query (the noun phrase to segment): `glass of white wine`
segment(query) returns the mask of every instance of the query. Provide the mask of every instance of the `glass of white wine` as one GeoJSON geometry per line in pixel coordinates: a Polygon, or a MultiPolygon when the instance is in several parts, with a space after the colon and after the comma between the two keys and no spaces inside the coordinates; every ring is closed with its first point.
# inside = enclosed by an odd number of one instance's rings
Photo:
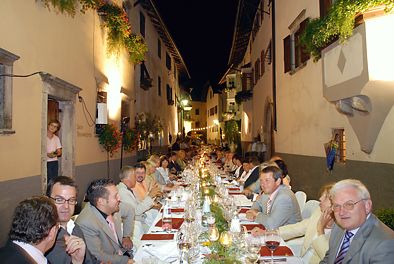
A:
{"type": "Polygon", "coordinates": [[[262,242],[260,238],[261,237],[256,237],[250,236],[246,238],[247,249],[245,261],[249,264],[258,263],[260,257],[260,253],[262,242]]]}

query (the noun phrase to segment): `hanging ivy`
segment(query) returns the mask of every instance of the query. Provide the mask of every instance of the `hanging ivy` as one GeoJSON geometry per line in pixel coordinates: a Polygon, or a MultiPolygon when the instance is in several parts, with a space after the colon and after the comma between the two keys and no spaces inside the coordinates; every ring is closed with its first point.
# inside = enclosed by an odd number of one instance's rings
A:
{"type": "Polygon", "coordinates": [[[74,17],[80,4],[80,12],[85,13],[87,10],[92,9],[96,10],[101,17],[103,22],[103,27],[107,28],[107,52],[110,54],[114,54],[119,55],[120,51],[125,48],[129,54],[130,61],[134,63],[141,63],[144,59],[145,54],[148,49],[143,37],[135,34],[131,32],[131,29],[126,12],[120,7],[111,3],[106,3],[102,0],[41,0],[48,9],[52,7],[62,13],[64,13],[74,17]]]}
{"type": "Polygon", "coordinates": [[[237,92],[235,96],[235,100],[237,104],[241,104],[241,103],[250,99],[253,97],[253,92],[251,90],[247,90],[245,91],[241,91],[237,92]]]}
{"type": "Polygon", "coordinates": [[[388,12],[392,10],[394,6],[394,0],[337,0],[333,4],[328,12],[327,16],[310,20],[304,32],[301,37],[301,42],[305,47],[306,51],[311,53],[315,61],[319,60],[321,56],[321,50],[337,37],[339,37],[340,42],[344,42],[347,38],[351,36],[354,28],[355,18],[359,15],[372,8],[384,5],[385,7],[385,11],[388,12]]]}

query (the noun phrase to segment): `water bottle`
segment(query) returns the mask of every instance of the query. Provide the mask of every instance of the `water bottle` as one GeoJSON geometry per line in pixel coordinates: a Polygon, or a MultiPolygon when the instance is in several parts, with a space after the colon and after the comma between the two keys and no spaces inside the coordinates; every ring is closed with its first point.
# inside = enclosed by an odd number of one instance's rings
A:
{"type": "Polygon", "coordinates": [[[172,219],[171,206],[170,206],[168,201],[167,200],[163,207],[162,218],[162,229],[166,231],[171,231],[172,227],[172,219]]]}

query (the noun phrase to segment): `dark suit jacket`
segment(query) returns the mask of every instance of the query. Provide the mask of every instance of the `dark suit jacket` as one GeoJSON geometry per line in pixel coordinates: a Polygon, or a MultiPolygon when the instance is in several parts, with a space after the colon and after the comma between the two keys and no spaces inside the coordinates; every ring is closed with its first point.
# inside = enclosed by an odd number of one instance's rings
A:
{"type": "Polygon", "coordinates": [[[175,169],[177,173],[180,172],[181,172],[181,168],[180,167],[176,162],[172,161],[171,161],[168,166],[169,171],[172,171],[170,170],[175,169]]]}
{"type": "Polygon", "coordinates": [[[244,188],[246,188],[255,182],[259,179],[259,174],[260,174],[259,170],[259,166],[255,167],[251,174],[245,182],[244,184],[244,188]]]}
{"type": "Polygon", "coordinates": [[[19,246],[10,241],[8,241],[6,245],[4,247],[0,248],[0,262],[3,264],[36,264],[36,263],[32,257],[24,250],[19,246]]]}
{"type": "MultiPolygon", "coordinates": [[[[53,247],[46,253],[46,257],[51,263],[62,264],[70,264],[72,260],[71,261],[71,256],[67,254],[65,250],[66,245],[65,247],[64,235],[69,233],[63,228],[60,228],[57,235],[56,241],[53,247]]],[[[86,250],[84,262],[86,264],[90,264],[101,263],[95,257],[91,255],[91,254],[87,247],[86,250]]],[[[76,223],[75,226],[72,232],[72,235],[76,236],[83,239],[86,245],[86,241],[83,234],[83,233],[79,226],[76,223]]]]}
{"type": "MultiPolygon", "coordinates": [[[[390,264],[394,262],[394,231],[385,225],[372,214],[371,214],[369,218],[363,223],[351,242],[350,247],[342,263],[343,264],[376,263],[390,264]]],[[[324,259],[320,263],[322,264],[327,263],[331,264],[335,262],[335,259],[343,238],[345,230],[335,225],[331,233],[329,244],[329,248],[324,259]]]]}

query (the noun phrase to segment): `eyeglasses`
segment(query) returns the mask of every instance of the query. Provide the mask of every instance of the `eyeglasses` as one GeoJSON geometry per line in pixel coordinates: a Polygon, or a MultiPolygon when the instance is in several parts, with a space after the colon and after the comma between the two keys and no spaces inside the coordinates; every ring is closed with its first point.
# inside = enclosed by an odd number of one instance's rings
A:
{"type": "Polygon", "coordinates": [[[339,212],[341,209],[342,208],[349,211],[354,209],[354,206],[361,201],[366,200],[368,199],[362,199],[360,200],[355,202],[349,201],[346,202],[342,205],[337,204],[333,204],[332,207],[331,207],[334,212],[339,212]]]}
{"type": "Polygon", "coordinates": [[[54,199],[55,204],[65,204],[66,202],[70,205],[75,205],[77,204],[77,200],[74,198],[67,199],[60,197],[55,197],[57,198],[50,197],[53,201],[54,199]]]}

